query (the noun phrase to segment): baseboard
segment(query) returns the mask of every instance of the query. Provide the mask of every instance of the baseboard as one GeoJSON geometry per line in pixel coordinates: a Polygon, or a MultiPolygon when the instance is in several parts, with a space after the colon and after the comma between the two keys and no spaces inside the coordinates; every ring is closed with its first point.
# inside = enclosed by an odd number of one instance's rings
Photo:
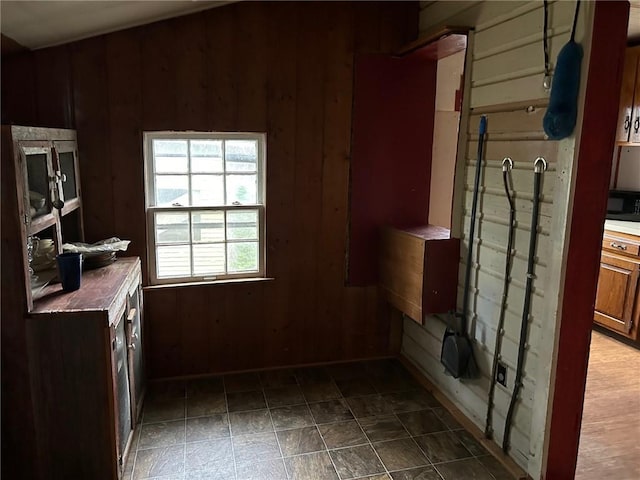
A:
{"type": "Polygon", "coordinates": [[[253,368],[247,369],[218,371],[196,374],[192,374],[164,377],[148,378],[147,381],[151,383],[159,383],[173,381],[183,381],[203,379],[226,375],[230,375],[250,373],[258,373],[286,369],[310,368],[344,364],[348,363],[374,361],[378,360],[395,359],[399,357],[395,354],[388,354],[379,356],[358,358],[342,360],[317,362],[294,364],[253,368]]]}
{"type": "Polygon", "coordinates": [[[456,407],[432,382],[428,380],[420,370],[402,354],[398,357],[401,362],[420,384],[432,394],[449,412],[484,448],[488,450],[491,455],[502,464],[505,469],[517,480],[531,480],[531,477],[512,459],[502,451],[498,445],[485,437],[483,432],[456,407]]]}

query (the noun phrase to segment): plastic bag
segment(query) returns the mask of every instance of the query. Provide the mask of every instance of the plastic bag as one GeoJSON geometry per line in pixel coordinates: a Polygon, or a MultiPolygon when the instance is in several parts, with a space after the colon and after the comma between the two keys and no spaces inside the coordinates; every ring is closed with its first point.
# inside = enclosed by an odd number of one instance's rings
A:
{"type": "Polygon", "coordinates": [[[88,254],[95,254],[120,251],[126,251],[130,242],[129,240],[122,240],[116,237],[112,237],[92,244],[80,243],[67,243],[63,244],[63,251],[68,252],[88,254]]]}

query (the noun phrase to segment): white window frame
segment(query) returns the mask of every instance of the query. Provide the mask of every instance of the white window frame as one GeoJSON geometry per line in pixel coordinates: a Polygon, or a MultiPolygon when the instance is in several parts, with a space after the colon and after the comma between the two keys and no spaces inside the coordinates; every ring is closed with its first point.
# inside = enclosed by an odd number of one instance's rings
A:
{"type": "MultiPolygon", "coordinates": [[[[266,143],[266,133],[167,131],[145,131],[143,135],[143,145],[145,184],[145,199],[147,238],[147,257],[149,268],[150,285],[159,285],[206,282],[265,277],[266,231],[265,219],[266,143]],[[190,206],[155,206],[155,176],[153,156],[153,140],[256,140],[257,146],[257,204],[190,206]],[[228,273],[217,275],[188,276],[159,278],[157,272],[157,263],[155,225],[155,212],[164,212],[223,211],[226,219],[226,212],[232,211],[250,210],[258,210],[258,271],[235,273],[228,273]]],[[[223,149],[223,171],[224,181],[226,186],[226,171],[225,158],[223,149]]],[[[191,156],[189,152],[188,157],[189,167],[187,175],[191,176],[191,156]]],[[[226,256],[226,246],[233,241],[227,240],[225,227],[225,258],[226,256]]],[[[193,251],[191,251],[192,258],[191,267],[193,273],[193,251]]],[[[191,219],[188,229],[191,236],[191,219]]]]}

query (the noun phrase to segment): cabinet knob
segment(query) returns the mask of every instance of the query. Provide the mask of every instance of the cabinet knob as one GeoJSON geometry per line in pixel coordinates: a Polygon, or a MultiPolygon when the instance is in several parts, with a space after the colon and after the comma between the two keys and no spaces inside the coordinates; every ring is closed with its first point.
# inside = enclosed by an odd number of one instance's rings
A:
{"type": "Polygon", "coordinates": [[[611,247],[616,248],[623,251],[627,249],[627,246],[625,245],[620,244],[613,242],[611,242],[610,245],[611,247]]]}
{"type": "Polygon", "coordinates": [[[630,115],[628,115],[625,117],[624,124],[624,130],[625,132],[629,130],[631,125],[630,124],[630,115]]]}
{"type": "Polygon", "coordinates": [[[640,128],[640,117],[636,117],[635,121],[634,122],[634,133],[638,133],[638,132],[640,128]]]}

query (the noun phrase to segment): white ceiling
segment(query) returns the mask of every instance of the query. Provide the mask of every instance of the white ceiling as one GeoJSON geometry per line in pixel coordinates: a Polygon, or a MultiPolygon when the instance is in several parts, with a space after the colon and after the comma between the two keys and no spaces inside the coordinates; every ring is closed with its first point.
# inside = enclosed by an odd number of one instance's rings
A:
{"type": "MultiPolygon", "coordinates": [[[[229,1],[193,0],[148,0],[128,1],[120,0],[100,1],[16,0],[0,0],[0,29],[3,34],[30,49],[43,48],[152,22],[176,16],[183,15],[229,3],[229,1]]],[[[631,0],[631,4],[628,34],[629,38],[640,40],[640,0],[631,0]]]]}
{"type": "Polygon", "coordinates": [[[128,1],[115,0],[107,1],[28,1],[0,0],[0,29],[3,34],[25,47],[32,49],[43,48],[152,22],[172,17],[183,15],[229,3],[228,1],[193,0],[169,1],[164,0],[128,1]]]}

